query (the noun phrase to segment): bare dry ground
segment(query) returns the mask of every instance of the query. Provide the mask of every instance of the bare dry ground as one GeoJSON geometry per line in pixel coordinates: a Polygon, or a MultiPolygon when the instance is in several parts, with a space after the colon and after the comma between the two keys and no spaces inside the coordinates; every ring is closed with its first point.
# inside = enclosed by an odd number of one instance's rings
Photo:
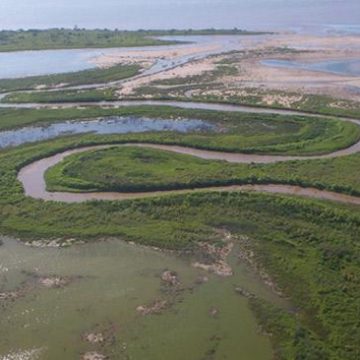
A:
{"type": "MultiPolygon", "coordinates": [[[[360,36],[322,36],[291,34],[282,34],[251,37],[245,37],[240,41],[238,50],[228,54],[221,54],[201,60],[190,62],[179,67],[156,74],[141,77],[125,83],[120,86],[117,93],[122,98],[136,94],[140,89],[150,86],[163,92],[167,90],[168,94],[176,96],[181,95],[175,89],[191,84],[191,88],[186,93],[186,97],[201,96],[220,97],[225,100],[230,97],[250,96],[254,94],[263,94],[263,104],[272,105],[279,102],[286,106],[299,101],[304,94],[313,94],[330,96],[339,99],[360,101],[360,77],[334,74],[316,71],[272,67],[262,64],[262,60],[277,59],[296,61],[304,63],[310,62],[347,59],[360,59],[360,36]],[[225,65],[237,70],[230,75],[218,70],[217,77],[210,80],[203,75],[208,74],[225,65]],[[190,79],[204,76],[196,85],[190,79]],[[290,95],[272,93],[271,91],[288,92],[290,95]],[[169,80],[175,83],[170,85],[169,80]]],[[[105,66],[119,62],[126,62],[135,58],[150,65],[160,58],[169,58],[189,54],[194,54],[204,51],[204,45],[200,45],[183,49],[154,51],[137,51],[122,52],[120,57],[97,59],[98,64],[105,66]]],[[[149,93],[142,96],[150,98],[153,94],[149,93]]],[[[206,48],[211,49],[211,45],[207,44],[206,48]]],[[[334,107],[343,105],[334,103],[334,107]]]]}

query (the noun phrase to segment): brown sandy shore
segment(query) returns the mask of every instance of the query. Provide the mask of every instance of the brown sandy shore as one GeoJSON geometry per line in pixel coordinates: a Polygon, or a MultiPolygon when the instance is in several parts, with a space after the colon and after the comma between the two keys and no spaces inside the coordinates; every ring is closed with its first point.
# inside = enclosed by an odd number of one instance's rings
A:
{"type": "MultiPolygon", "coordinates": [[[[327,95],[350,100],[360,100],[359,92],[354,92],[354,88],[360,88],[360,77],[301,69],[292,69],[271,67],[261,64],[263,60],[274,59],[294,61],[304,63],[319,62],[335,60],[341,60],[360,59],[360,36],[345,35],[341,36],[325,36],[290,34],[280,34],[251,37],[243,37],[239,40],[237,49],[231,54],[221,54],[196,61],[189,62],[177,68],[142,77],[119,84],[118,91],[119,98],[124,98],[135,93],[141,87],[148,86],[157,81],[176,79],[184,79],[184,85],[188,76],[199,76],[216,68],[219,61],[232,59],[232,65],[239,70],[237,75],[225,76],[216,80],[229,89],[231,96],[242,95],[242,92],[249,88],[255,88],[266,90],[288,91],[303,94],[327,95]]],[[[99,64],[115,63],[129,60],[135,56],[130,52],[110,58],[105,56],[98,59],[99,64]]],[[[150,63],[154,61],[156,53],[141,53],[141,59],[150,63]]],[[[175,54],[169,50],[162,50],[157,56],[171,59],[175,54]]],[[[216,89],[201,93],[201,95],[217,95],[216,89]]],[[[280,99],[267,98],[267,104],[271,105],[280,99]]],[[[200,51],[201,47],[191,49],[195,53],[200,51]]],[[[297,98],[288,100],[296,102],[297,98]]],[[[180,49],[177,54],[182,54],[180,49]]]]}
{"type": "MultiPolygon", "coordinates": [[[[312,70],[265,66],[262,61],[272,59],[293,61],[304,63],[321,62],[335,60],[360,60],[360,36],[346,35],[327,35],[329,36],[282,33],[281,34],[254,36],[235,36],[231,46],[232,51],[227,53],[226,40],[214,36],[212,41],[203,43],[182,45],[162,48],[156,47],[145,49],[120,49],[110,54],[106,54],[95,57],[91,61],[99,67],[104,68],[119,64],[139,63],[144,66],[146,70],[150,69],[157,61],[165,59],[169,62],[184,57],[188,57],[188,61],[172,68],[160,70],[153,73],[141,74],[129,79],[101,84],[71,87],[67,89],[104,88],[108,87],[115,88],[118,99],[126,99],[138,95],[137,91],[144,87],[153,86],[162,89],[167,87],[155,83],[160,81],[177,79],[180,85],[188,85],[187,81],[191,77],[204,75],[217,69],[221,62],[227,62],[237,69],[238,73],[230,76],[222,75],[214,81],[217,85],[221,84],[221,88],[197,89],[187,93],[190,99],[194,96],[243,97],[250,89],[269,92],[273,91],[290,92],[298,96],[270,95],[263,99],[265,105],[269,106],[280,103],[287,107],[300,100],[302,95],[324,95],[347,100],[360,101],[360,77],[312,70]],[[211,56],[194,60],[198,55],[210,52],[211,56]]],[[[175,87],[168,86],[170,95],[176,95],[175,87]]],[[[146,94],[145,97],[152,98],[151,94],[146,94]]],[[[333,106],[340,106],[336,102],[333,106]]]]}

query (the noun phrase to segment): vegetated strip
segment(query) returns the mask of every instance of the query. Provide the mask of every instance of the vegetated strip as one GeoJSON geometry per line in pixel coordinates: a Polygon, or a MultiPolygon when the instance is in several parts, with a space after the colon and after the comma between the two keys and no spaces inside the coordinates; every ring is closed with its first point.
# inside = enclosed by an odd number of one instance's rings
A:
{"type": "Polygon", "coordinates": [[[38,76],[34,76],[15,79],[0,79],[0,92],[6,92],[26,90],[30,90],[38,88],[51,87],[57,86],[66,87],[81,85],[88,85],[96,83],[105,83],[113,81],[116,81],[132,77],[140,73],[141,66],[136,64],[126,65],[126,63],[105,68],[98,68],[76,72],[38,76]]]}
{"type": "Polygon", "coordinates": [[[176,43],[175,41],[165,41],[155,38],[160,36],[183,35],[252,35],[267,34],[263,32],[255,32],[238,29],[212,29],[194,30],[190,29],[186,30],[144,30],[132,31],[101,29],[91,30],[75,28],[73,29],[58,29],[39,30],[16,30],[18,31],[4,30],[0,31],[0,51],[40,50],[51,49],[99,48],[124,47],[150,46],[161,45],[168,45],[176,43]]]}
{"type": "Polygon", "coordinates": [[[300,115],[275,113],[276,114],[248,113],[249,109],[229,108],[229,111],[215,111],[199,109],[187,109],[177,108],[178,103],[170,104],[174,106],[152,106],[140,106],[113,108],[105,108],[89,107],[82,109],[43,109],[39,110],[31,109],[0,109],[0,129],[5,130],[26,125],[39,125],[64,120],[90,118],[115,115],[122,116],[140,116],[154,118],[174,119],[179,118],[195,118],[211,122],[222,131],[209,131],[186,134],[167,133],[166,136],[162,136],[162,141],[167,144],[175,144],[204,149],[234,152],[287,155],[307,155],[324,154],[346,148],[357,143],[360,137],[360,128],[350,120],[313,117],[300,115]],[[271,125],[274,129],[263,126],[265,122],[271,125]]]}

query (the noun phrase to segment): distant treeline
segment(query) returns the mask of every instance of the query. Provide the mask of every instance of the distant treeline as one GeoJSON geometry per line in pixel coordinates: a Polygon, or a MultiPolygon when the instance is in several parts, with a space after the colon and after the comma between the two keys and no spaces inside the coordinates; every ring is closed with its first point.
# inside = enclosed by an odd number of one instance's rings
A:
{"type": "Polygon", "coordinates": [[[258,32],[250,32],[236,28],[232,29],[209,29],[195,30],[191,29],[183,30],[143,30],[133,31],[101,29],[88,30],[75,27],[72,29],[56,29],[38,30],[34,29],[26,30],[4,30],[0,31],[0,51],[37,50],[52,49],[91,48],[126,47],[138,46],[167,45],[175,42],[164,41],[153,38],[157,36],[176,35],[250,35],[263,34],[258,32]]]}

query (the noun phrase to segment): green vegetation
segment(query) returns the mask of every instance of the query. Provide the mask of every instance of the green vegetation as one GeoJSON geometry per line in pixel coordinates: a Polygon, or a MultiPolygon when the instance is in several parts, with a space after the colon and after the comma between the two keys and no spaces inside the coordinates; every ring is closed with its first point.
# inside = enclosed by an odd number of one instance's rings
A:
{"type": "Polygon", "coordinates": [[[93,30],[88,30],[75,28],[73,29],[59,29],[37,30],[0,31],[0,51],[38,50],[51,49],[97,48],[128,47],[162,45],[173,44],[174,42],[155,39],[154,37],[160,36],[177,35],[252,35],[264,34],[260,32],[253,32],[237,29],[233,29],[229,30],[225,29],[181,30],[146,30],[130,31],[101,29],[93,30]]]}
{"type": "Polygon", "coordinates": [[[200,81],[207,77],[205,75],[198,78],[175,78],[168,81],[168,85],[178,85],[173,88],[159,88],[153,83],[150,85],[137,88],[132,98],[136,99],[149,98],[160,100],[168,100],[187,101],[230,104],[266,108],[293,110],[317,114],[335,116],[340,116],[354,118],[360,118],[360,106],[359,102],[351,100],[337,100],[329,96],[310,94],[302,94],[272,90],[262,90],[251,88],[238,89],[229,87],[223,88],[220,79],[213,83],[203,83],[200,81]],[[298,100],[284,104],[281,100],[291,97],[298,100]],[[267,100],[272,97],[278,100],[270,104],[267,100]],[[210,92],[214,90],[216,94],[210,95],[208,94],[204,95],[203,92],[210,92]],[[191,90],[191,96],[187,95],[191,90]]]}
{"type": "MultiPolygon", "coordinates": [[[[50,88],[59,85],[63,87],[107,83],[135,76],[140,72],[140,65],[117,65],[109,68],[101,69],[94,69],[77,72],[41,76],[37,76],[15,79],[0,79],[0,92],[7,92],[27,90],[33,90],[39,87],[45,87],[50,88]]],[[[90,101],[94,102],[99,101],[114,101],[118,99],[116,95],[115,90],[108,87],[104,88],[73,90],[61,90],[50,92],[45,89],[42,91],[8,94],[2,101],[8,103],[42,103],[71,102],[75,101],[84,102],[90,101]]],[[[158,81],[153,82],[154,85],[174,85],[186,83],[189,84],[196,84],[214,80],[222,76],[231,76],[237,74],[237,70],[234,66],[224,65],[220,65],[213,71],[206,72],[202,75],[158,81]]]]}
{"type": "MultiPolygon", "coordinates": [[[[47,124],[56,121],[114,115],[132,115],[163,118],[193,117],[213,122],[218,128],[217,132],[192,133],[188,134],[154,133],[119,135],[94,135],[72,136],[0,151],[0,233],[16,235],[24,239],[78,238],[87,241],[105,237],[117,237],[142,244],[183,251],[198,251],[198,241],[208,241],[218,245],[218,228],[225,229],[236,235],[245,235],[251,239],[245,246],[239,236],[238,245],[254,253],[252,261],[268,273],[292,304],[292,312],[278,308],[257,298],[248,299],[265,332],[270,333],[277,359],[336,360],[357,360],[360,352],[359,343],[360,253],[359,248],[360,216],[359,207],[342,205],[287,196],[236,192],[232,193],[210,193],[204,192],[120,202],[98,201],[76,204],[49,202],[27,198],[16,178],[18,170],[33,161],[67,149],[98,144],[114,144],[130,142],[147,142],[218,148],[246,146],[270,151],[299,152],[311,149],[333,149],[338,146],[351,143],[348,137],[357,131],[354,124],[327,119],[235,113],[228,113],[143,106],[119,109],[102,109],[98,108],[51,110],[0,110],[0,129],[14,128],[28,124],[47,124]],[[297,149],[291,144],[304,141],[304,146],[297,149]]],[[[102,189],[131,187],[139,189],[172,186],[202,186],[208,184],[272,182],[297,183],[359,194],[360,154],[333,159],[263,165],[228,164],[160,151],[129,147],[89,152],[71,157],[48,172],[49,180],[68,181],[75,179],[78,183],[64,183],[59,185],[75,187],[84,183],[102,189]]]]}
{"type": "Polygon", "coordinates": [[[256,259],[276,281],[285,295],[289,297],[296,311],[288,313],[253,300],[252,305],[265,329],[273,334],[272,339],[279,359],[331,359],[354,360],[358,358],[359,318],[358,309],[360,264],[358,236],[360,228],[360,216],[358,211],[343,209],[334,204],[288,197],[259,194],[233,193],[203,193],[121,202],[92,202],[80,204],[68,204],[39,201],[25,197],[16,177],[17,170],[29,162],[67,148],[99,142],[113,141],[113,136],[101,137],[86,135],[16,148],[0,153],[0,232],[14,234],[23,237],[45,238],[74,237],[86,239],[108,236],[116,236],[139,243],[175,249],[195,249],[198,241],[217,241],[215,229],[224,228],[235,234],[247,235],[251,240],[248,245],[256,255],[256,259]]]}
{"type": "Polygon", "coordinates": [[[91,89],[75,90],[71,89],[69,90],[47,91],[42,91],[17,93],[9,94],[4,97],[2,101],[9,103],[60,103],[87,102],[112,101],[116,100],[115,89],[111,88],[106,88],[102,89],[91,89]]]}
{"type": "Polygon", "coordinates": [[[128,31],[106,30],[62,29],[49,29],[47,30],[38,30],[0,31],[0,51],[40,50],[49,49],[63,49],[86,48],[100,48],[123,47],[162,45],[170,44],[170,42],[163,41],[150,38],[151,32],[144,31],[132,32],[128,31]]]}
{"type": "MultiPolygon", "coordinates": [[[[139,87],[133,95],[126,98],[136,100],[146,99],[163,100],[189,101],[198,102],[219,103],[250,106],[254,107],[293,110],[314,114],[355,118],[360,118],[359,102],[348,100],[337,100],[329,96],[317,95],[308,95],[270,90],[265,91],[257,89],[244,89],[241,95],[222,96],[214,95],[202,95],[201,92],[216,89],[225,93],[225,91],[235,92],[239,89],[222,89],[219,82],[209,84],[203,83],[204,79],[213,80],[216,73],[210,72],[202,75],[182,78],[177,78],[155,82],[148,86],[139,87]],[[301,97],[300,99],[292,103],[285,105],[280,101],[270,104],[263,99],[269,96],[273,96],[279,99],[283,97],[301,97]],[[173,88],[159,88],[157,85],[177,86],[173,88]],[[193,92],[190,98],[186,95],[189,91],[193,92]],[[201,94],[196,94],[199,90],[201,94]]],[[[71,97],[75,97],[79,102],[88,100],[81,100],[82,98],[89,99],[94,102],[103,101],[114,101],[119,100],[118,96],[110,89],[99,89],[93,90],[68,90],[54,92],[50,94],[46,91],[33,93],[27,93],[9,94],[1,101],[7,103],[45,103],[50,102],[63,103],[70,102],[71,97]]],[[[227,66],[223,69],[219,69],[230,75],[236,69],[227,66]]]]}
{"type": "MultiPolygon", "coordinates": [[[[17,178],[18,170],[33,161],[67,149],[99,144],[114,144],[143,142],[182,145],[205,149],[268,154],[322,154],[346,147],[360,140],[360,129],[355,124],[334,119],[257,114],[217,112],[142,106],[125,108],[96,108],[52,110],[0,109],[0,130],[12,129],[32,124],[47,124],[64,120],[127,115],[162,118],[194,118],[206,120],[215,126],[215,130],[181,134],[167,132],[118,135],[94,135],[72,136],[0,151],[0,233],[18,236],[25,240],[78,238],[87,241],[108,237],[117,237],[142,244],[183,251],[187,254],[198,251],[198,243],[206,241],[219,245],[219,229],[225,229],[235,235],[234,240],[244,253],[254,254],[251,262],[268,273],[292,305],[291,312],[255,297],[248,300],[264,331],[271,334],[276,360],[357,360],[360,355],[360,247],[359,243],[360,223],[359,207],[285,196],[237,192],[204,192],[120,202],[96,201],[78,204],[47,202],[26,197],[17,178]],[[241,240],[245,236],[250,240],[245,243],[241,240]]],[[[92,151],[72,156],[47,172],[47,182],[50,189],[74,191],[142,191],[189,188],[235,184],[277,183],[301,185],[360,195],[360,154],[327,160],[295,161],[273,164],[233,164],[216,161],[209,161],[163,151],[128,146],[92,151]]],[[[50,30],[40,31],[0,32],[0,50],[33,48],[84,47],[150,45],[157,41],[147,36],[166,34],[158,32],[125,32],[102,30],[50,30]]],[[[49,102],[85,101],[110,100],[115,98],[114,89],[84,91],[64,91],[56,93],[16,94],[20,100],[34,101],[34,97],[49,102]]],[[[299,110],[349,116],[359,116],[357,107],[333,107],[333,99],[322,97],[305,98],[293,106],[299,110]]],[[[111,69],[102,73],[81,74],[68,80],[80,83],[88,76],[93,81],[110,81],[139,69],[111,69]]],[[[220,101],[263,106],[262,99],[256,95],[247,99],[198,96],[195,100],[220,101]]],[[[6,85],[10,87],[37,86],[38,79],[33,78],[6,85]]],[[[47,78],[46,86],[64,81],[63,74],[47,78]]],[[[216,30],[186,31],[191,34],[220,32],[216,30]]],[[[231,75],[232,66],[223,66],[219,71],[231,75]]],[[[190,78],[189,83],[196,83],[199,78],[190,78]]],[[[175,31],[171,34],[182,35],[181,31],[175,31]]],[[[273,107],[285,107],[274,102],[273,107]]]]}
{"type": "MultiPolygon", "coordinates": [[[[360,117],[359,102],[344,99],[340,100],[335,99],[329,96],[310,94],[312,95],[302,94],[272,90],[244,89],[243,95],[231,95],[222,97],[216,96],[202,95],[194,96],[194,101],[198,101],[227,103],[252,106],[267,107],[279,109],[286,109],[302,111],[312,113],[337,116],[344,116],[358,118],[360,117]],[[291,97],[298,98],[299,99],[286,105],[280,100],[280,99],[291,97]],[[268,96],[277,98],[278,100],[271,104],[270,104],[264,100],[268,96]]],[[[231,88],[227,90],[231,92],[231,88]]]]}
{"type": "Polygon", "coordinates": [[[29,92],[11,93],[6,95],[2,100],[2,102],[7,103],[56,103],[81,102],[85,102],[114,101],[118,99],[115,93],[115,89],[109,88],[102,88],[88,89],[69,89],[54,91],[43,91],[29,92]]]}
{"type": "Polygon", "coordinates": [[[323,160],[301,161],[295,161],[272,164],[233,164],[225,162],[204,160],[188,155],[183,155],[161,150],[132,147],[115,147],[102,150],[95,150],[70,156],[54,167],[48,170],[46,174],[47,188],[51,191],[89,192],[96,191],[109,191],[134,192],[186,189],[217,186],[272,183],[297,185],[353,194],[360,195],[360,185],[358,180],[360,176],[360,155],[355,155],[346,157],[323,160]]]}
{"type": "MultiPolygon", "coordinates": [[[[116,65],[111,67],[102,69],[98,68],[77,72],[40,76],[35,76],[17,79],[6,79],[0,80],[0,92],[5,92],[35,89],[39,87],[47,87],[49,88],[61,85],[62,87],[72,86],[94,84],[104,83],[121,80],[127,78],[132,77],[138,74],[140,70],[140,65],[116,65]]],[[[43,92],[43,97],[51,93],[43,92]]],[[[12,95],[16,97],[16,94],[12,95]]],[[[32,94],[36,95],[37,93],[32,94]]]]}
{"type": "MultiPolygon", "coordinates": [[[[213,131],[206,131],[182,134],[168,132],[162,135],[154,135],[152,140],[172,144],[176,144],[205,149],[233,152],[298,155],[323,154],[347,147],[357,142],[360,138],[360,127],[352,123],[333,119],[317,118],[302,116],[289,116],[285,115],[220,112],[166,107],[142,106],[133,107],[106,109],[97,108],[50,110],[46,109],[40,110],[30,110],[22,109],[16,110],[6,109],[0,110],[0,129],[7,129],[32,124],[45,124],[66,119],[80,119],[114,115],[125,116],[129,115],[170,119],[179,118],[199,119],[209,121],[217,128],[213,131]]],[[[140,138],[146,141],[148,137],[144,135],[140,138]]]]}

